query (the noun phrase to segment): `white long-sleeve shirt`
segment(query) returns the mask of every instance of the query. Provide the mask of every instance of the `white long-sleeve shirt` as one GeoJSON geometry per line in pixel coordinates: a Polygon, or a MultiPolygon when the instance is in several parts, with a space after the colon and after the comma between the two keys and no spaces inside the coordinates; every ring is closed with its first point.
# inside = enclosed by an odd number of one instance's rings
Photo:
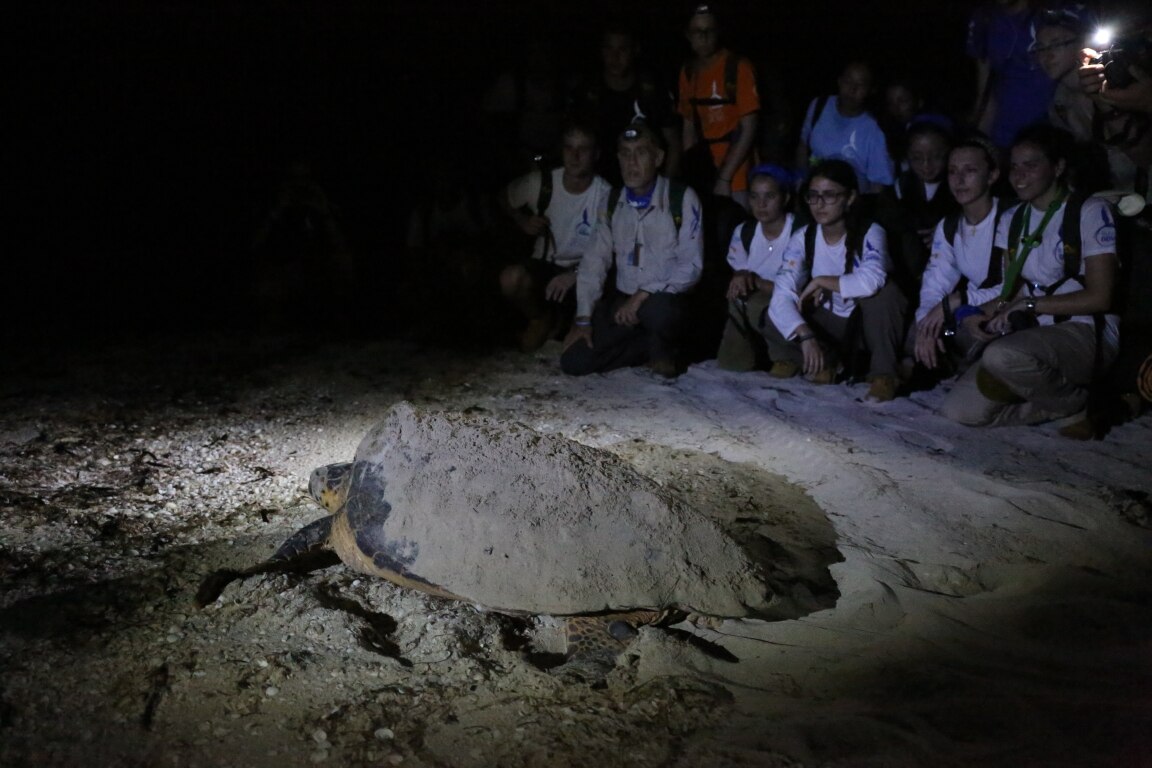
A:
{"type": "Polygon", "coordinates": [[[884,228],[872,223],[863,240],[862,252],[853,256],[853,270],[845,275],[846,237],[831,246],[825,242],[821,226],[817,225],[813,262],[809,271],[805,254],[805,233],[808,227],[803,227],[792,235],[784,256],[784,262],[775,279],[775,287],[769,307],[769,318],[786,339],[792,337],[804,320],[800,310],[799,294],[813,277],[830,276],[840,277],[840,291],[832,292],[825,306],[838,316],[847,318],[854,310],[858,299],[875,295],[885,284],[891,265],[884,228]]]}
{"type": "Polygon", "coordinates": [[[922,276],[919,303],[915,317],[917,324],[948,295],[954,291],[963,276],[968,280],[965,298],[965,304],[978,306],[994,298],[999,290],[998,286],[982,289],[978,287],[987,279],[995,236],[998,201],[994,198],[992,208],[984,219],[973,227],[962,216],[952,244],[949,244],[944,233],[944,220],[935,229],[931,257],[922,276]]]}
{"type": "Polygon", "coordinates": [[[695,285],[700,278],[703,266],[703,242],[701,228],[701,203],[691,187],[684,190],[680,225],[677,229],[669,201],[669,180],[658,176],[649,207],[642,209],[633,208],[627,201],[626,192],[621,194],[610,219],[603,217],[598,220],[592,236],[592,241],[581,262],[577,282],[577,316],[589,316],[603,293],[604,281],[615,256],[617,290],[629,296],[641,289],[650,293],[683,293],[695,285]]]}
{"type": "Polygon", "coordinates": [[[750,223],[754,228],[754,234],[748,250],[745,250],[742,235],[743,225],[737,227],[733,234],[727,256],[727,261],[735,271],[748,270],[764,279],[773,280],[783,263],[783,257],[791,235],[794,224],[793,214],[788,213],[785,218],[785,222],[780,234],[775,238],[768,238],[764,233],[761,224],[755,221],[750,223]]]}

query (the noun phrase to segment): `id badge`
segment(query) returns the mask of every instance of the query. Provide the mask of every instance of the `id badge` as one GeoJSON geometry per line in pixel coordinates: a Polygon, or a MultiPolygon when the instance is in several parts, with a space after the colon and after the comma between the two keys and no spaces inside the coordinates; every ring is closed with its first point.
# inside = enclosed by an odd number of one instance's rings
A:
{"type": "Polygon", "coordinates": [[[628,266],[636,267],[639,266],[641,246],[641,243],[635,243],[633,249],[628,255],[626,262],[628,266]]]}

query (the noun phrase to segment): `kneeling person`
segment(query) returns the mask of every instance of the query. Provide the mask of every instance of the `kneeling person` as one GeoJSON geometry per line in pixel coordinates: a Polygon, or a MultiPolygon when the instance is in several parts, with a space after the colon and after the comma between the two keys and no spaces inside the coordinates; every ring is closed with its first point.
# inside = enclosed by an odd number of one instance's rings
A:
{"type": "Polygon", "coordinates": [[[543,345],[565,322],[563,306],[567,304],[567,316],[572,317],[571,299],[578,266],[591,238],[596,221],[606,205],[611,187],[593,171],[599,154],[593,129],[573,123],[564,130],[562,144],[563,167],[549,171],[532,172],[511,182],[501,202],[505,211],[523,232],[536,239],[530,258],[504,268],[500,276],[501,292],[529,322],[518,338],[521,351],[531,352],[543,345]]]}
{"type": "Polygon", "coordinates": [[[605,215],[597,222],[592,241],[581,262],[577,283],[577,316],[565,342],[560,365],[567,374],[581,375],[647,363],[657,373],[671,377],[679,373],[677,355],[681,333],[684,294],[699,281],[703,262],[700,203],[695,191],[657,174],[665,155],[653,130],[640,122],[623,131],[617,143],[624,190],[614,190],[605,215]],[[615,289],[604,286],[611,267],[615,266],[615,289]]]}

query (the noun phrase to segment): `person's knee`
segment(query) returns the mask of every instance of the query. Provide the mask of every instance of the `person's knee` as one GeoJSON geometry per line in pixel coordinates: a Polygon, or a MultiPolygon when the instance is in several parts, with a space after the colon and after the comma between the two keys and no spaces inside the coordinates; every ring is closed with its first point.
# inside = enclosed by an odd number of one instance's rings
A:
{"type": "Polygon", "coordinates": [[[562,353],[560,359],[560,367],[563,373],[573,376],[581,376],[590,374],[595,372],[595,358],[591,349],[584,341],[578,341],[562,353]]]}
{"type": "Polygon", "coordinates": [[[981,357],[981,363],[985,370],[1000,380],[1007,381],[1011,380],[1019,371],[1034,367],[1036,363],[1035,358],[1025,349],[1013,343],[1013,339],[1005,338],[994,344],[989,345],[984,351],[981,357]]]}
{"type": "Polygon", "coordinates": [[[499,279],[502,293],[505,297],[513,297],[529,291],[531,287],[531,277],[526,269],[521,265],[508,265],[501,271],[499,279]]]}
{"type": "Polygon", "coordinates": [[[652,332],[662,335],[677,335],[685,320],[685,314],[680,303],[668,294],[659,293],[651,295],[640,307],[639,318],[644,328],[652,332]]]}
{"type": "Polygon", "coordinates": [[[992,422],[992,417],[986,404],[975,392],[963,392],[954,389],[944,400],[941,406],[941,415],[954,422],[968,426],[984,426],[992,422]]]}

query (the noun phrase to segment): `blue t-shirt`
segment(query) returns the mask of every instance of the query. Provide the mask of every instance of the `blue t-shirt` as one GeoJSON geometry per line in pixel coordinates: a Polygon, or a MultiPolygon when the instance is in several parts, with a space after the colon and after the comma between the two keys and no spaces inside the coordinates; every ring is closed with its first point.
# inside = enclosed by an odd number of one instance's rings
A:
{"type": "Polygon", "coordinates": [[[1046,120],[1048,106],[1055,91],[1056,83],[1048,77],[1029,50],[1034,39],[1033,12],[1028,10],[1010,15],[997,7],[985,7],[974,11],[968,26],[967,53],[972,58],[988,60],[990,70],[990,90],[997,105],[989,136],[997,146],[1004,148],[1010,146],[1018,132],[1025,127],[1046,120]]]}
{"type": "Polygon", "coordinates": [[[840,159],[848,162],[856,171],[861,189],[866,189],[869,182],[883,186],[888,186],[894,183],[893,165],[888,153],[885,137],[876,120],[866,112],[853,117],[844,117],[837,109],[837,96],[830,96],[827,101],[814,127],[812,121],[818,98],[810,104],[803,124],[802,139],[810,149],[813,160],[840,159]]]}

